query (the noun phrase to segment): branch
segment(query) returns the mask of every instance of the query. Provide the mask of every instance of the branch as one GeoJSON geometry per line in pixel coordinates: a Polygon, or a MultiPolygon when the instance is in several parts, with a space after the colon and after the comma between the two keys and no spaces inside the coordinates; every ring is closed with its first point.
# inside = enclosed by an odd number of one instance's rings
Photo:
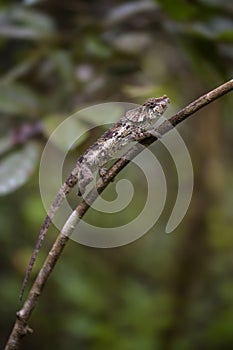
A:
{"type": "MultiPolygon", "coordinates": [[[[41,294],[42,291],[57,261],[66,245],[73,230],[96,199],[98,195],[97,192],[101,193],[116,176],[130,161],[132,159],[141,152],[142,148],[138,144],[133,147],[109,169],[104,181],[100,178],[96,184],[96,188],[94,188],[88,193],[86,202],[84,199],[71,214],[57,238],[50,251],[37,277],[21,310],[16,313],[16,321],[5,348],[5,350],[14,350],[18,349],[22,338],[32,332],[28,325],[28,322],[41,294]]],[[[174,127],[205,106],[224,95],[233,90],[233,79],[232,79],[194,101],[164,122],[157,128],[158,133],[164,135],[174,127]]],[[[139,140],[142,145],[147,146],[158,140],[156,137],[150,137],[139,140]]]]}

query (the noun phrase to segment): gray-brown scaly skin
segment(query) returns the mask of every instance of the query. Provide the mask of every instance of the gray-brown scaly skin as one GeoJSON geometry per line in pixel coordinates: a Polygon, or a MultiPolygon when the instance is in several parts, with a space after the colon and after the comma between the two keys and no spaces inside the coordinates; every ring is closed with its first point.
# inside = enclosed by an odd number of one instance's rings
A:
{"type": "Polygon", "coordinates": [[[86,186],[93,180],[95,171],[98,170],[103,177],[106,170],[102,167],[116,156],[121,149],[132,141],[136,141],[144,136],[153,136],[160,137],[153,127],[157,118],[163,115],[169,104],[169,98],[165,95],[158,98],[149,98],[143,105],[128,111],[113,127],[108,130],[85,152],[79,158],[74,168],[58,192],[49,210],[41,229],[32,255],[29,264],[20,292],[20,300],[22,299],[23,293],[30,275],[33,266],[48,229],[53,218],[64,199],[73,187],[78,183],[79,190],[79,194],[84,194],[86,186]]]}

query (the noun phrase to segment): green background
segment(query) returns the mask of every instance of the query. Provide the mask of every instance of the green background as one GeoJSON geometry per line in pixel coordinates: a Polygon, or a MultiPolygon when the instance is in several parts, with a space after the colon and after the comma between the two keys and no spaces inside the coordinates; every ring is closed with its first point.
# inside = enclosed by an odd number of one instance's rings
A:
{"type": "MultiPolygon", "coordinates": [[[[0,186],[6,193],[0,197],[0,342],[4,345],[14,323],[15,313],[20,307],[18,299],[21,283],[41,224],[45,215],[40,196],[38,181],[39,159],[48,136],[58,123],[79,109],[98,103],[116,101],[142,103],[149,97],[167,94],[172,101],[167,117],[203,94],[231,78],[233,65],[233,9],[231,1],[210,0],[148,1],[50,1],[0,1],[0,186]],[[24,138],[23,130],[34,128],[36,124],[42,132],[31,141],[24,138]],[[22,136],[21,145],[14,143],[22,136]]],[[[172,234],[166,235],[164,230],[177,193],[177,177],[174,165],[161,145],[153,147],[163,167],[168,183],[168,196],[162,217],[148,233],[132,244],[114,249],[94,249],[70,241],[47,284],[39,303],[30,321],[34,333],[23,340],[22,349],[74,349],[101,350],[110,348],[114,350],[195,349],[233,349],[233,214],[233,172],[232,161],[233,131],[232,94],[228,94],[201,110],[177,128],[186,143],[192,158],[195,179],[193,196],[190,207],[182,223],[172,234]]],[[[132,203],[126,211],[111,217],[93,212],[86,219],[98,225],[121,224],[136,216],[141,210],[146,191],[146,185],[141,185],[141,172],[131,165],[119,175],[132,181],[136,189],[132,203]]],[[[99,128],[86,136],[68,156],[69,170],[77,157],[104,131],[99,128]]],[[[36,275],[57,233],[53,226],[41,251],[30,282],[36,275]]],[[[116,180],[107,191],[105,198],[115,198],[115,186],[116,180]]],[[[63,142],[70,139],[68,132],[63,142]]],[[[48,183],[54,181],[48,175],[48,183]]],[[[73,197],[74,204],[79,200],[73,197]]]]}

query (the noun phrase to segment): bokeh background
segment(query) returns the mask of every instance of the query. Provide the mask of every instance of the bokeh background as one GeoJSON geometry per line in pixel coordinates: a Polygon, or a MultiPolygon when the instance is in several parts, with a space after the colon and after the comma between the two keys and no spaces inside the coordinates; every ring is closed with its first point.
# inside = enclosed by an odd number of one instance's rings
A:
{"type": "MultiPolygon", "coordinates": [[[[201,95],[231,78],[233,65],[233,1],[222,0],[94,1],[26,0],[22,1],[1,1],[0,6],[0,202],[0,336],[1,346],[5,343],[13,325],[16,311],[20,307],[18,299],[20,287],[45,212],[41,202],[38,181],[39,160],[45,143],[54,127],[72,113],[83,107],[103,102],[120,101],[143,103],[146,98],[166,94],[173,100],[168,116],[201,95]]],[[[199,111],[177,128],[189,148],[194,168],[195,182],[192,202],[183,222],[171,235],[165,235],[164,229],[177,193],[177,180],[174,165],[161,145],[154,146],[166,174],[168,183],[168,195],[163,215],[157,224],[143,237],[130,245],[113,249],[96,249],[79,245],[71,240],[48,282],[30,323],[35,333],[23,340],[23,349],[59,349],[113,350],[196,349],[233,349],[233,168],[232,164],[233,128],[233,106],[231,93],[199,111]]],[[[121,175],[131,180],[137,188],[132,205],[116,219],[118,223],[123,223],[138,213],[147,188],[141,185],[140,175],[131,164],[121,175]]],[[[78,155],[90,145],[103,130],[96,129],[86,136],[68,156],[69,167],[63,170],[67,174],[78,155]]],[[[56,228],[52,227],[33,273],[34,278],[57,234],[56,228]]],[[[90,218],[95,224],[109,226],[113,219],[95,212],[90,218]]],[[[108,199],[115,195],[114,182],[107,193],[108,199]]],[[[48,183],[54,181],[48,176],[48,183]]]]}

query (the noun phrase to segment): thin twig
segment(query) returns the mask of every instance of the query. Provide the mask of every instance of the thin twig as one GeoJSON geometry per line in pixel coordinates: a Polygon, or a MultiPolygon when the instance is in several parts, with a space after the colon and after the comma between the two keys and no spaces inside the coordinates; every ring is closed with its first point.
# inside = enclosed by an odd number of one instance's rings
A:
{"type": "MultiPolygon", "coordinates": [[[[17,312],[16,321],[5,348],[5,350],[14,350],[18,349],[22,338],[32,332],[28,325],[28,322],[41,294],[46,282],[69,239],[69,237],[74,228],[94,202],[98,195],[97,192],[101,193],[116,176],[136,155],[140,153],[142,149],[139,145],[135,145],[120,159],[109,169],[104,182],[100,178],[97,182],[96,187],[89,192],[85,202],[84,199],[72,213],[65,224],[61,232],[58,236],[49,253],[37,277],[21,310],[17,312]]],[[[233,79],[202,96],[181,110],[160,125],[157,130],[162,135],[163,135],[200,109],[229,92],[233,90],[233,79]]],[[[144,146],[148,146],[157,140],[154,136],[140,141],[144,146]]]]}

